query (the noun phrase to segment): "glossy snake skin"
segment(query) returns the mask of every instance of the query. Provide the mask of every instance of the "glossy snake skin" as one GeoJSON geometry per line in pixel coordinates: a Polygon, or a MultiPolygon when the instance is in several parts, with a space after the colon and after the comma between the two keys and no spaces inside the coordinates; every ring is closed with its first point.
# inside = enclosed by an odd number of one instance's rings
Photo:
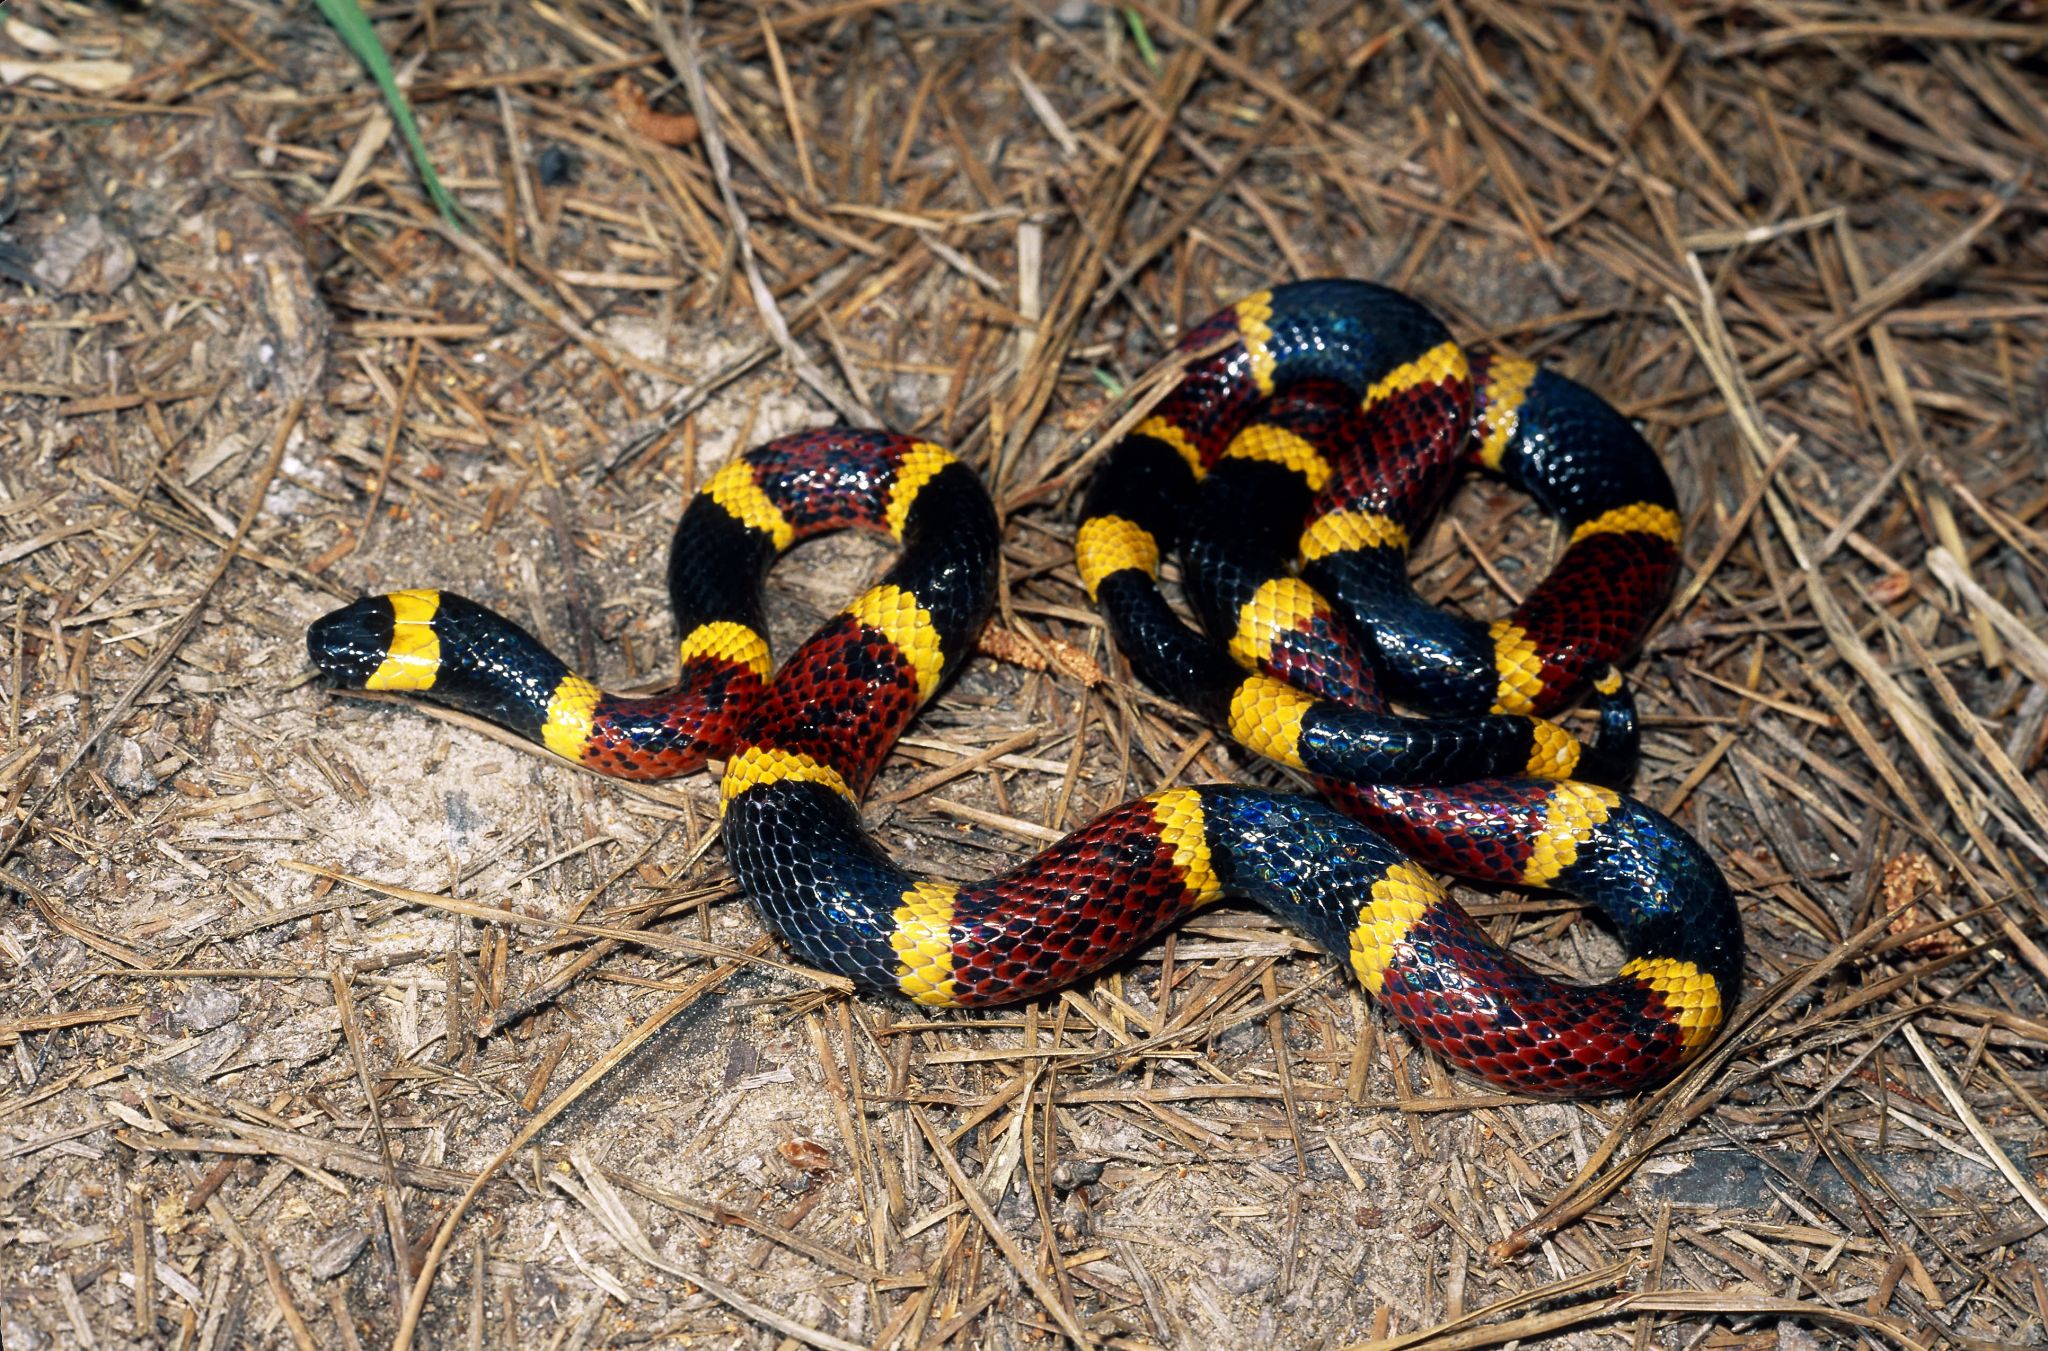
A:
{"type": "Polygon", "coordinates": [[[1647,445],[1604,401],[1558,376],[1505,358],[1468,358],[1421,305],[1365,282],[1293,283],[1245,299],[1188,334],[1191,365],[1170,398],[1109,454],[1091,484],[1076,535],[1077,570],[1138,675],[1260,754],[1312,776],[1323,799],[1223,786],[1168,789],[1121,805],[996,877],[964,885],[922,878],[893,862],[862,823],[859,801],[899,734],[967,658],[994,600],[998,521],[976,473],[938,446],[885,432],[825,430],[784,438],[736,457],[690,502],[675,536],[668,581],[682,642],[676,689],[645,699],[604,694],[510,620],[449,592],[418,590],[367,598],[319,619],[308,632],[309,654],[335,687],[410,692],[482,715],[603,774],[652,780],[723,760],[723,843],[739,885],[800,960],[928,1005],[976,1006],[1038,997],[1118,960],[1191,912],[1231,897],[1263,905],[1335,956],[1415,1035],[1452,1061],[1504,1087],[1551,1096],[1617,1093],[1661,1080],[1712,1038],[1735,995],[1743,944],[1733,899],[1713,861],[1676,825],[1617,790],[1635,756],[1635,710],[1614,668],[1640,638],[1673,584],[1680,527],[1669,482],[1647,445]],[[1464,462],[1501,475],[1557,517],[1568,543],[1549,576],[1507,617],[1486,625],[1424,605],[1408,585],[1406,551],[1464,462]],[[1630,957],[1617,978],[1592,987],[1555,982],[1505,954],[1443,891],[1427,869],[1576,895],[1607,915],[1630,957]],[[847,526],[888,534],[901,548],[892,568],[773,671],[763,633],[761,589],[773,559],[800,539],[847,526]],[[1545,718],[1593,686],[1599,733],[1589,746],[1545,718]],[[1178,553],[1199,630],[1180,620],[1157,584],[1162,557],[1178,553]]]}

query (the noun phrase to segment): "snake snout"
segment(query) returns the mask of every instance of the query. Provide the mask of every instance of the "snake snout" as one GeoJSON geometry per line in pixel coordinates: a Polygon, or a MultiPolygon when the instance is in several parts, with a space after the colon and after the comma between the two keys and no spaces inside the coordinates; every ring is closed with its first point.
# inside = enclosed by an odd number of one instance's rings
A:
{"type": "Polygon", "coordinates": [[[307,628],[307,649],[309,657],[330,683],[347,688],[363,688],[389,655],[394,631],[395,613],[387,597],[365,597],[321,617],[307,628]]]}

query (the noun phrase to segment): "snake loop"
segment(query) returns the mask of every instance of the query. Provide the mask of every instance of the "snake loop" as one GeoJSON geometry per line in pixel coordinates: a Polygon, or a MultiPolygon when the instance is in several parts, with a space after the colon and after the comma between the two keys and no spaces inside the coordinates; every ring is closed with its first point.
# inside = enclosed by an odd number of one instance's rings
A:
{"type": "Polygon", "coordinates": [[[926,1005],[976,1006],[1044,995],[1116,960],[1190,913],[1233,896],[1260,904],[1328,950],[1426,1044],[1497,1084],[1538,1094],[1623,1092],[1667,1076],[1719,1028],[1739,971],[1742,933],[1725,881],[1699,845],[1655,811],[1574,771],[1625,778],[1636,726],[1613,666],[1640,637],[1676,570],[1677,517],[1663,471],[1618,413],[1550,374],[1462,353],[1427,310],[1390,290],[1352,282],[1304,282],[1251,296],[1189,334],[1189,350],[1220,345],[1107,460],[1091,484],[1076,537],[1076,568],[1138,674],[1259,753],[1313,775],[1326,801],[1230,786],[1172,788],[1124,803],[992,879],[954,884],[899,867],[865,828],[858,803],[898,735],[963,663],[994,601],[999,524],[979,477],[938,446],[886,433],[831,429],[782,439],[737,456],[687,507],[668,565],[683,670],[674,691],[635,699],[600,692],[511,621],[448,592],[411,591],[360,600],[311,626],[308,652],[334,686],[405,691],[481,714],[603,774],[665,778],[722,757],[723,843],[740,887],[801,960],[926,1005]],[[1428,608],[1406,586],[1405,549],[1467,455],[1532,494],[1571,534],[1553,577],[1492,627],[1428,608]],[[1552,981],[1501,951],[1416,861],[1485,881],[1556,889],[1607,915],[1630,959],[1617,978],[1591,987],[1552,981]],[[844,526],[890,535],[901,547],[890,570],[769,674],[760,589],[773,558],[799,540],[844,526]],[[1602,700],[1600,735],[1588,746],[1546,718],[1592,682],[1602,700]],[[1182,623],[1158,587],[1162,556],[1178,551],[1202,631],[1182,623]],[[1443,716],[1399,717],[1388,696],[1443,716]]]}

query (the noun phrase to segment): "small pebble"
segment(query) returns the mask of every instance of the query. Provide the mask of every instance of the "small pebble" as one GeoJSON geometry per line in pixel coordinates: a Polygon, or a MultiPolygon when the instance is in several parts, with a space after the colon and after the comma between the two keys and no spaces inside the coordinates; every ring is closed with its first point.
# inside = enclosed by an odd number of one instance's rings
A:
{"type": "Polygon", "coordinates": [[[563,147],[551,144],[543,148],[538,157],[537,170],[540,183],[544,186],[553,187],[571,184],[576,176],[577,164],[573,155],[563,147]]]}
{"type": "Polygon", "coordinates": [[[1106,1165],[1102,1160],[1066,1160],[1056,1164],[1050,1177],[1055,1190],[1063,1194],[1099,1182],[1106,1165]]]}
{"type": "Polygon", "coordinates": [[[125,796],[136,797],[155,791],[160,782],[150,770],[144,750],[135,738],[121,737],[102,753],[102,769],[110,785],[125,796]]]}
{"type": "Polygon", "coordinates": [[[123,235],[107,228],[99,215],[93,214],[76,217],[46,238],[30,271],[46,288],[59,293],[107,295],[120,288],[133,274],[138,263],[136,251],[123,235]]]}
{"type": "Polygon", "coordinates": [[[335,1230],[313,1250],[308,1259],[307,1270],[318,1279],[328,1280],[338,1276],[352,1265],[368,1240],[370,1231],[358,1225],[346,1224],[335,1230]]]}
{"type": "Polygon", "coordinates": [[[179,1027],[199,1031],[206,1031],[220,1026],[236,1016],[242,1008],[240,997],[231,990],[218,986],[201,985],[192,989],[174,1012],[173,1021],[179,1027]]]}

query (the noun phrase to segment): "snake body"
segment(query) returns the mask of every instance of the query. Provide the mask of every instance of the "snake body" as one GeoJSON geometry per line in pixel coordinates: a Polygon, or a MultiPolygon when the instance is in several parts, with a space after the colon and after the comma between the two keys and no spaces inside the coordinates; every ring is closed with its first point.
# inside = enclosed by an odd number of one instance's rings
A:
{"type": "Polygon", "coordinates": [[[1661,1080],[1707,1043],[1733,1000],[1743,945],[1733,898],[1712,859],[1675,824],[1617,790],[1634,758],[1635,712],[1614,666],[1638,642],[1676,575],[1679,525],[1668,478],[1629,424],[1591,392],[1521,362],[1465,356],[1431,314],[1405,296],[1363,282],[1299,282],[1250,297],[1189,333],[1182,382],[1102,463],[1085,499],[1075,544],[1078,571],[1138,676],[1269,758],[1313,777],[1323,799],[1226,786],[1171,788],[1120,805],[996,877],[963,885],[916,876],[893,862],[863,824],[858,803],[897,737],[970,653],[995,598],[999,525],[979,476],[938,445],[890,433],[836,429],[790,436],[738,455],[689,503],[668,566],[683,661],[676,689],[644,699],[604,694],[512,621],[447,591],[406,591],[358,600],[309,628],[309,654],[336,687],[410,691],[487,717],[603,774],[662,779],[723,758],[723,842],[739,885],[800,960],[926,1005],[976,1006],[1031,999],[1117,960],[1190,913],[1233,896],[1262,905],[1343,962],[1419,1038],[1456,1063],[1510,1089],[1549,1095],[1611,1094],[1661,1080]],[[1553,572],[1508,617],[1487,626],[1425,606],[1407,584],[1407,546],[1466,459],[1524,489],[1561,522],[1569,542],[1553,572]],[[1544,977],[1498,948],[1422,865],[1481,880],[1564,891],[1606,914],[1630,958],[1614,980],[1582,987],[1544,977]],[[887,573],[772,672],[760,606],[767,569],[794,542],[841,527],[887,534],[901,550],[887,573]],[[1590,746],[1544,717],[1593,686],[1601,705],[1590,746]],[[1200,630],[1180,621],[1157,584],[1162,556],[1177,550],[1200,630]],[[1437,716],[1396,716],[1388,696],[1437,716]]]}

